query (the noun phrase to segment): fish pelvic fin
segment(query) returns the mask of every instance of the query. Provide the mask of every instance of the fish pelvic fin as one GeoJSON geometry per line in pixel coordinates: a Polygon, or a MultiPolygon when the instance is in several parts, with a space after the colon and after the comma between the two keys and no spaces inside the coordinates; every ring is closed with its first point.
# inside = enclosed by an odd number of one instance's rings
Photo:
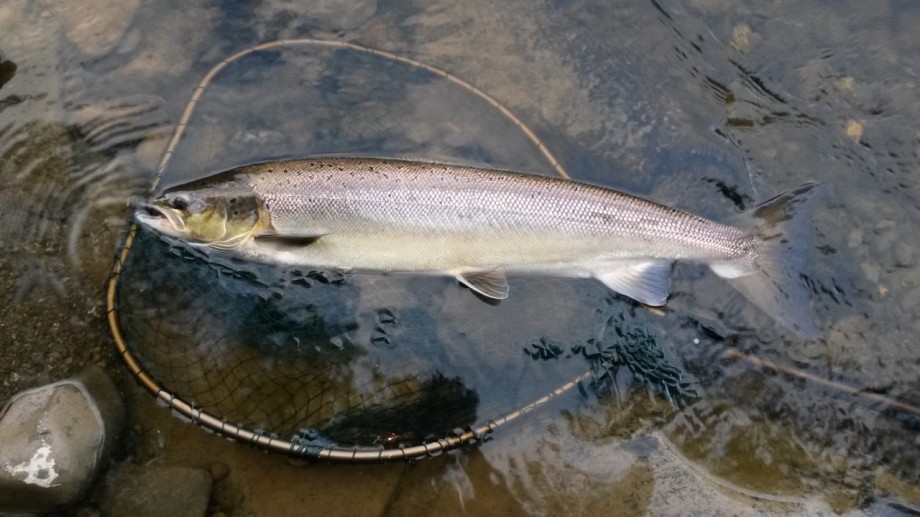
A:
{"type": "Polygon", "coordinates": [[[489,269],[471,269],[455,272],[455,276],[457,280],[468,287],[475,292],[489,299],[498,300],[502,300],[508,298],[509,286],[505,273],[502,268],[493,268],[489,269]]]}
{"type": "Polygon", "coordinates": [[[725,278],[752,303],[785,327],[808,339],[815,339],[820,335],[808,310],[810,293],[802,273],[807,249],[813,240],[812,215],[816,197],[822,191],[817,183],[808,183],[764,202],[745,214],[746,224],[754,228],[749,239],[751,249],[745,257],[731,261],[710,263],[710,268],[717,274],[725,278]]]}
{"type": "Polygon", "coordinates": [[[223,240],[206,243],[206,246],[213,249],[221,251],[229,251],[237,248],[249,239],[250,235],[248,234],[242,234],[223,240]]]}

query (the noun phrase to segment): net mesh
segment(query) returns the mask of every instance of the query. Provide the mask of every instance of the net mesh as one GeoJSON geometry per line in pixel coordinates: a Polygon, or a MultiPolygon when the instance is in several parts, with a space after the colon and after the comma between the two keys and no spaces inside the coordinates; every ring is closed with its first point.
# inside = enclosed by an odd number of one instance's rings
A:
{"type": "MultiPolygon", "coordinates": [[[[468,298],[467,303],[491,308],[449,282],[432,281],[428,292],[416,288],[417,305],[398,307],[361,304],[361,299],[401,296],[392,282],[348,282],[345,277],[318,271],[281,270],[260,264],[226,263],[226,257],[208,257],[179,244],[166,242],[153,235],[141,234],[135,243],[122,275],[117,306],[129,349],[149,373],[176,396],[201,409],[240,426],[286,438],[308,436],[317,442],[373,446],[389,436],[408,443],[419,443],[474,424],[481,409],[493,417],[525,404],[585,370],[587,362],[570,352],[562,358],[527,354],[529,333],[537,343],[545,336],[527,332],[529,316],[519,315],[518,338],[496,339],[492,345],[478,341],[486,332],[467,333],[456,325],[446,333],[421,303],[437,296],[433,289],[451,289],[468,298]]],[[[455,312],[456,319],[466,320],[472,315],[455,312]]]]}

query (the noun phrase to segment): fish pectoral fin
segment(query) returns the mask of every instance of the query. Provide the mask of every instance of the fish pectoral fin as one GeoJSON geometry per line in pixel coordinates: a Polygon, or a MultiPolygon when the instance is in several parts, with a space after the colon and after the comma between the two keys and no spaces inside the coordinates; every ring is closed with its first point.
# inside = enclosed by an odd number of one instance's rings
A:
{"type": "Polygon", "coordinates": [[[221,241],[214,241],[207,243],[207,247],[221,251],[229,251],[238,247],[249,238],[247,234],[243,234],[221,241]]]}
{"type": "Polygon", "coordinates": [[[325,235],[329,234],[329,230],[317,228],[298,232],[289,232],[291,231],[280,232],[274,229],[270,229],[264,230],[254,235],[255,239],[263,241],[270,241],[282,247],[296,247],[308,245],[325,235]]]}
{"type": "Polygon", "coordinates": [[[668,261],[645,261],[641,262],[617,262],[596,270],[594,276],[614,291],[634,299],[644,304],[652,306],[660,306],[665,304],[670,291],[670,278],[672,262],[668,261]]]}
{"type": "Polygon", "coordinates": [[[494,268],[490,269],[486,269],[466,270],[455,273],[457,280],[479,294],[491,299],[502,300],[508,298],[509,286],[505,273],[502,268],[494,268]]]}

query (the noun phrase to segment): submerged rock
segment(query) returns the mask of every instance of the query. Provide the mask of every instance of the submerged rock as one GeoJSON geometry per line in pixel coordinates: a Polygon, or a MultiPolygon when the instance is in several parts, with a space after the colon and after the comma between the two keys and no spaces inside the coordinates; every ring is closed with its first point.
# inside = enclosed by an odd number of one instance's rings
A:
{"type": "Polygon", "coordinates": [[[124,412],[116,387],[100,368],[93,366],[76,377],[22,392],[14,396],[0,414],[0,514],[8,512],[38,513],[63,508],[77,500],[92,482],[105,460],[123,424],[124,412]]]}
{"type": "Polygon", "coordinates": [[[147,466],[121,465],[112,471],[107,477],[97,502],[103,514],[109,516],[164,515],[175,517],[198,517],[206,514],[212,486],[212,477],[205,469],[180,466],[147,466]]]}
{"type": "Polygon", "coordinates": [[[67,37],[85,53],[95,56],[104,54],[113,48],[126,33],[140,5],[140,0],[122,0],[114,2],[103,2],[95,3],[91,2],[77,3],[54,1],[48,2],[48,6],[52,12],[64,26],[67,37]]]}
{"type": "Polygon", "coordinates": [[[338,0],[320,0],[311,2],[310,8],[305,10],[299,3],[289,0],[281,0],[274,2],[263,2],[257,9],[258,16],[278,28],[282,28],[282,34],[287,34],[290,29],[296,30],[303,25],[312,26],[331,31],[353,29],[362,25],[376,13],[377,7],[377,0],[361,0],[345,2],[338,0]]]}

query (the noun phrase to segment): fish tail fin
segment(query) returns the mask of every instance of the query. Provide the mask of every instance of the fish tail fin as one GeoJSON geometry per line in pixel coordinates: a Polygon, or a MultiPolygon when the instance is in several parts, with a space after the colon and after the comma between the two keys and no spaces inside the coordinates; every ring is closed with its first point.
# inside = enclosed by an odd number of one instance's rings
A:
{"type": "Polygon", "coordinates": [[[819,333],[808,311],[810,294],[802,276],[806,248],[812,240],[811,235],[812,226],[811,221],[816,194],[821,192],[816,183],[807,183],[793,190],[786,192],[766,201],[744,215],[747,224],[754,227],[750,237],[751,247],[747,256],[738,260],[709,264],[713,271],[725,278],[750,301],[779,323],[805,338],[812,339],[819,337],[819,333]]]}

